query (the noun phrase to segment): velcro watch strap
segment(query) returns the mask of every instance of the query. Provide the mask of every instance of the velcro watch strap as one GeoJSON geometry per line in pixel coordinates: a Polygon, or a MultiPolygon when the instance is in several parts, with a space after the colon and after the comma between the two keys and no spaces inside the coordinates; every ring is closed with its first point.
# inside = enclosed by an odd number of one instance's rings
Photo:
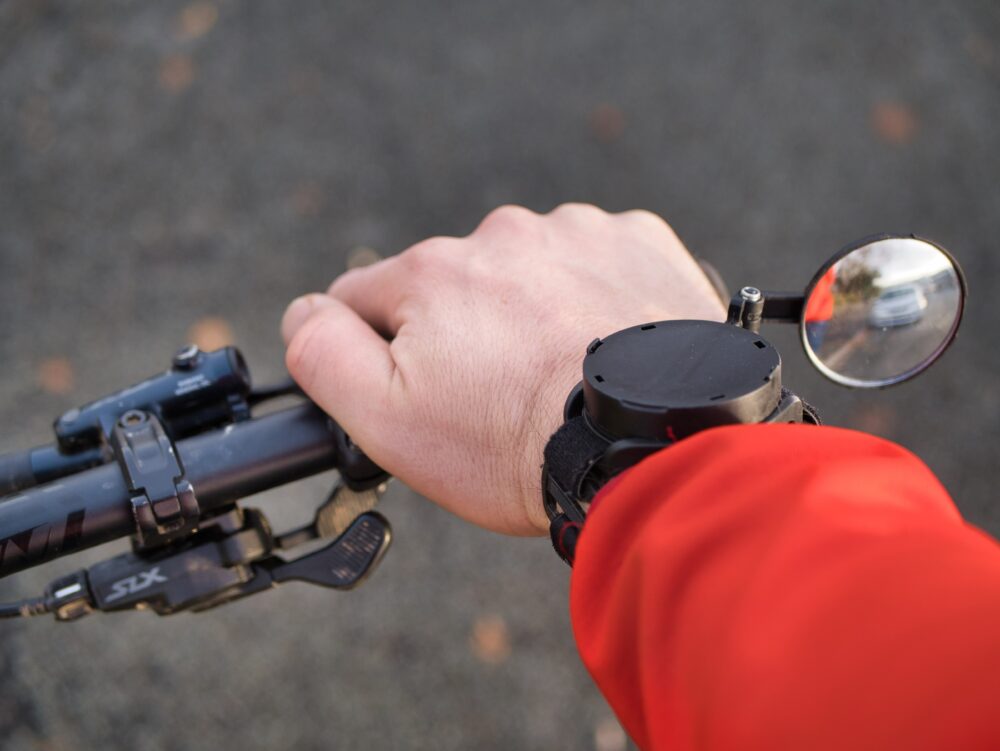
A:
{"type": "Polygon", "coordinates": [[[578,501],[589,501],[608,479],[592,471],[609,446],[609,442],[597,435],[587,424],[583,415],[567,420],[552,436],[544,449],[543,490],[546,510],[551,520],[550,534],[554,548],[559,556],[572,566],[575,555],[575,547],[586,513],[578,501]]]}

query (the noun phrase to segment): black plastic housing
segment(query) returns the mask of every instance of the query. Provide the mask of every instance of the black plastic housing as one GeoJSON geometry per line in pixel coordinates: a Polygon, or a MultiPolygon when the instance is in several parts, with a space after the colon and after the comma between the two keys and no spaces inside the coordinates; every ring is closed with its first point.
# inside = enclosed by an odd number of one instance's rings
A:
{"type": "Polygon", "coordinates": [[[105,463],[113,459],[110,443],[115,424],[120,416],[130,411],[150,412],[160,420],[173,440],[185,438],[250,417],[251,378],[241,352],[232,346],[211,352],[203,352],[193,345],[180,350],[175,356],[170,370],[84,406],[67,411],[53,423],[57,443],[0,457],[0,496],[46,483],[105,463]]]}
{"type": "Polygon", "coordinates": [[[69,411],[56,420],[53,426],[60,450],[67,454],[98,446],[108,440],[119,417],[126,412],[133,410],[152,412],[166,425],[172,438],[177,439],[197,434],[210,428],[250,417],[246,401],[251,389],[250,375],[243,357],[235,347],[227,347],[211,352],[202,352],[193,346],[179,352],[170,370],[108,397],[69,411]]]}
{"type": "Polygon", "coordinates": [[[590,424],[611,439],[632,438],[675,441],[709,427],[765,421],[781,400],[781,362],[779,354],[763,337],[736,326],[709,321],[682,320],[651,323],[625,329],[589,345],[583,365],[582,394],[590,424]]]}

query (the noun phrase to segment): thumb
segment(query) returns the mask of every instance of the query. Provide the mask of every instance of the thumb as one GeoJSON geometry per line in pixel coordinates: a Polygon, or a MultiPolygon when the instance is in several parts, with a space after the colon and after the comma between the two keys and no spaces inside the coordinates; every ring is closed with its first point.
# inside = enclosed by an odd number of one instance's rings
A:
{"type": "Polygon", "coordinates": [[[286,365],[291,375],[310,398],[339,423],[360,446],[373,448],[379,445],[377,426],[382,423],[380,416],[386,414],[389,393],[396,367],[386,341],[345,304],[327,295],[313,294],[295,300],[288,308],[282,322],[282,333],[287,344],[286,365]]]}

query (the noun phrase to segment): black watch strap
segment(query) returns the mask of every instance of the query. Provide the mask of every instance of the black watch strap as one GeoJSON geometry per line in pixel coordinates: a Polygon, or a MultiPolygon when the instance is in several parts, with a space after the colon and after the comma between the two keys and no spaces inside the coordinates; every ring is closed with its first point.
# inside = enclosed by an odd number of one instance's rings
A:
{"type": "MultiPolygon", "coordinates": [[[[571,499],[577,502],[581,500],[589,501],[604,482],[593,471],[597,462],[607,450],[609,442],[598,435],[586,422],[586,418],[581,415],[568,420],[551,437],[544,450],[545,467],[548,481],[558,484],[556,499],[560,490],[569,495],[571,499]]],[[[574,517],[573,511],[560,503],[564,512],[574,517]]]]}
{"type": "Polygon", "coordinates": [[[571,392],[564,407],[564,422],[545,447],[542,479],[543,499],[554,547],[570,563],[592,499],[610,479],[661,449],[696,433],[716,426],[768,422],[820,422],[814,410],[781,384],[781,360],[775,348],[753,331],[741,326],[702,320],[675,320],[640,324],[591,342],[582,363],[583,379],[571,392]]]}
{"type": "Polygon", "coordinates": [[[597,468],[610,443],[596,434],[582,415],[566,421],[550,439],[545,448],[542,480],[545,509],[550,519],[550,535],[554,549],[563,560],[572,565],[577,541],[586,515],[585,506],[607,480],[597,468]]]}

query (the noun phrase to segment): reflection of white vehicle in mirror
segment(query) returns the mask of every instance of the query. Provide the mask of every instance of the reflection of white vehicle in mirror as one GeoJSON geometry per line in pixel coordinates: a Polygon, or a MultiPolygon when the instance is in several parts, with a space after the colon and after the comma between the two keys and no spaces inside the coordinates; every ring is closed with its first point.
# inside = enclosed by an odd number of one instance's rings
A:
{"type": "Polygon", "coordinates": [[[928,304],[926,296],[916,285],[906,285],[891,288],[882,293],[874,303],[868,317],[868,322],[870,326],[878,328],[901,326],[914,323],[920,320],[923,316],[928,304]]]}

